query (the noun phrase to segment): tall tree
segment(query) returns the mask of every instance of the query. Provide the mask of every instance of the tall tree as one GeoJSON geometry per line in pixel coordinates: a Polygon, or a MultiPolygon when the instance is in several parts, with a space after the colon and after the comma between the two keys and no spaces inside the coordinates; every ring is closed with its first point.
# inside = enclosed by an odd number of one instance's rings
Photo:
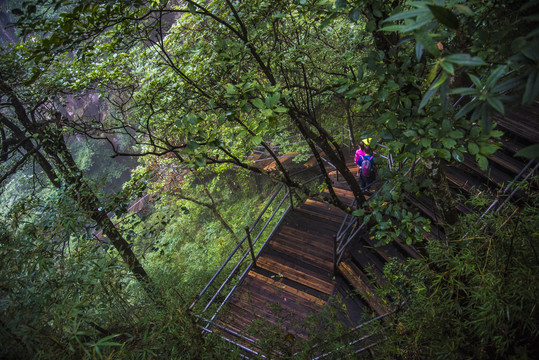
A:
{"type": "Polygon", "coordinates": [[[0,94],[2,101],[2,108],[0,114],[0,121],[4,135],[2,142],[2,155],[4,172],[0,178],[0,185],[12,175],[22,168],[24,164],[35,160],[53,186],[67,192],[80,209],[99,226],[118,252],[135,277],[150,295],[153,291],[149,277],[130,245],[114,225],[103,206],[102,202],[88,184],[69,151],[65,141],[64,119],[54,105],[54,101],[50,101],[47,96],[41,97],[21,85],[20,80],[13,77],[1,70],[0,77],[0,94]],[[15,90],[13,86],[18,86],[22,92],[26,90],[26,99],[15,90]]]}

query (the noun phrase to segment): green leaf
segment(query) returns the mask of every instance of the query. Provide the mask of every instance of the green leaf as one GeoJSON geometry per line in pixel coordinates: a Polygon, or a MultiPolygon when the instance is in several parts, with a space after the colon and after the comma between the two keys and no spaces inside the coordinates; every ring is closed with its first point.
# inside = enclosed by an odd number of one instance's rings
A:
{"type": "Polygon", "coordinates": [[[200,145],[200,144],[194,141],[190,141],[188,145],[188,149],[192,151],[196,150],[200,145]]]}
{"type": "Polygon", "coordinates": [[[452,11],[443,7],[436,5],[431,5],[427,5],[427,6],[436,19],[441,23],[452,29],[456,29],[459,27],[459,23],[458,19],[452,11]]]}
{"type": "Polygon", "coordinates": [[[432,96],[436,94],[437,90],[437,89],[442,83],[448,79],[447,73],[444,72],[437,77],[431,86],[428,90],[424,95],[422,100],[419,106],[418,110],[421,110],[428,102],[432,96]]]}
{"type": "Polygon", "coordinates": [[[194,125],[196,125],[198,122],[198,117],[194,114],[188,114],[188,117],[187,118],[189,122],[190,123],[194,125]]]}
{"type": "Polygon", "coordinates": [[[456,141],[450,138],[442,138],[442,143],[445,148],[451,149],[456,145],[456,141]]]}
{"type": "Polygon", "coordinates": [[[479,104],[479,102],[477,101],[472,101],[463,106],[455,116],[455,119],[459,119],[465,115],[472,110],[476,108],[479,104]]]}
{"type": "Polygon", "coordinates": [[[450,161],[451,157],[451,153],[448,150],[444,149],[437,149],[438,156],[448,161],[450,161]]]}
{"type": "Polygon", "coordinates": [[[473,57],[469,54],[454,54],[446,57],[444,58],[448,61],[458,65],[467,66],[479,66],[486,65],[486,64],[481,58],[477,57],[473,57]]]}
{"type": "Polygon", "coordinates": [[[432,38],[430,33],[422,31],[418,32],[414,35],[417,42],[421,43],[424,48],[431,54],[437,57],[440,55],[440,51],[436,43],[432,38]]]}
{"type": "Polygon", "coordinates": [[[253,105],[257,107],[259,109],[265,109],[266,107],[264,102],[259,98],[256,98],[252,100],[253,105]]]}
{"type": "MultiPolygon", "coordinates": [[[[351,10],[349,14],[349,17],[352,22],[356,22],[359,20],[361,13],[360,9],[358,8],[354,8],[356,9],[351,10]]],[[[369,31],[368,29],[367,31],[369,31]]],[[[372,29],[371,31],[373,31],[372,29]]]]}
{"type": "Polygon", "coordinates": [[[524,94],[522,98],[522,104],[531,104],[536,99],[539,94],[539,70],[533,70],[528,77],[525,88],[524,94]]]}
{"type": "Polygon", "coordinates": [[[392,32],[397,32],[402,30],[405,26],[406,25],[389,25],[391,26],[386,26],[379,29],[379,31],[392,32]]]}
{"type": "Polygon", "coordinates": [[[413,137],[417,136],[417,132],[413,130],[407,130],[403,132],[404,135],[408,137],[413,137]]]}
{"type": "Polygon", "coordinates": [[[472,74],[468,74],[468,75],[472,81],[475,86],[480,90],[483,86],[480,79],[476,76],[472,74]]]}
{"type": "Polygon", "coordinates": [[[266,101],[265,99],[266,105],[269,109],[270,108],[278,104],[280,99],[281,95],[280,93],[274,93],[272,96],[266,97],[266,101]]]}
{"type": "Polygon", "coordinates": [[[352,212],[353,217],[354,216],[359,217],[364,215],[365,214],[365,210],[363,209],[357,209],[352,212]]]}
{"type": "Polygon", "coordinates": [[[501,114],[504,115],[504,107],[501,101],[500,101],[498,97],[488,96],[487,97],[487,102],[497,111],[501,114]]]}
{"type": "Polygon", "coordinates": [[[498,148],[497,146],[489,143],[485,143],[480,145],[480,154],[482,154],[488,156],[492,155],[498,148]]]}
{"type": "Polygon", "coordinates": [[[458,94],[465,96],[466,95],[479,95],[481,91],[475,88],[454,88],[456,89],[452,89],[449,91],[449,95],[458,94]]]}
{"type": "Polygon", "coordinates": [[[454,139],[459,139],[464,137],[464,134],[459,130],[452,130],[454,131],[450,131],[449,136],[454,139]]]}
{"type": "Polygon", "coordinates": [[[492,89],[493,92],[498,93],[502,93],[513,89],[523,84],[523,79],[520,77],[516,77],[518,78],[513,78],[506,81],[492,89]]]}
{"type": "Polygon", "coordinates": [[[477,155],[479,152],[479,148],[477,144],[475,143],[468,143],[468,150],[471,155],[477,155]]]}
{"type": "Polygon", "coordinates": [[[431,18],[429,17],[425,17],[421,18],[418,18],[416,22],[410,24],[405,26],[400,32],[405,33],[410,32],[414,30],[418,29],[426,25],[431,22],[431,18]]]}
{"type": "Polygon", "coordinates": [[[202,157],[196,157],[195,160],[196,165],[198,165],[200,167],[204,166],[206,163],[206,159],[202,157]]]}
{"type": "Polygon", "coordinates": [[[420,140],[420,144],[424,147],[426,148],[430,147],[431,143],[431,140],[428,138],[423,138],[420,140]]]}
{"type": "Polygon", "coordinates": [[[196,7],[192,1],[189,1],[187,4],[189,11],[193,14],[197,13],[196,12],[196,7]]]}
{"type": "Polygon", "coordinates": [[[259,145],[263,140],[264,139],[260,136],[258,135],[252,138],[252,144],[255,145],[259,145]]]}
{"type": "Polygon", "coordinates": [[[233,84],[227,84],[226,88],[227,94],[231,95],[235,95],[239,93],[238,92],[236,88],[233,84]]]}
{"type": "Polygon", "coordinates": [[[465,5],[458,4],[454,5],[454,8],[460,12],[461,13],[470,16],[474,14],[472,10],[467,6],[465,5]]]}
{"type": "Polygon", "coordinates": [[[441,61],[440,64],[441,67],[447,72],[453,75],[454,75],[454,67],[452,63],[444,61],[441,61]]]}
{"type": "Polygon", "coordinates": [[[391,16],[386,19],[385,22],[387,22],[406,19],[416,17],[430,12],[427,8],[421,8],[419,9],[415,9],[402,12],[391,16]]]}
{"type": "Polygon", "coordinates": [[[348,1],[346,0],[336,0],[335,4],[335,8],[337,9],[341,9],[344,8],[349,5],[348,1]]]}
{"type": "Polygon", "coordinates": [[[485,83],[485,88],[489,89],[505,74],[507,70],[507,66],[503,65],[504,66],[498,66],[488,77],[485,83]]]}
{"type": "Polygon", "coordinates": [[[476,159],[481,170],[486,170],[488,166],[488,160],[485,156],[481,155],[477,155],[476,158],[476,159]]]}
{"type": "Polygon", "coordinates": [[[535,159],[539,157],[539,144],[535,144],[530,146],[529,146],[522,149],[517,152],[514,156],[517,157],[524,157],[530,159],[535,159]]]}
{"type": "Polygon", "coordinates": [[[366,31],[370,32],[374,32],[376,29],[376,21],[373,19],[372,19],[368,21],[365,27],[366,31]]]}

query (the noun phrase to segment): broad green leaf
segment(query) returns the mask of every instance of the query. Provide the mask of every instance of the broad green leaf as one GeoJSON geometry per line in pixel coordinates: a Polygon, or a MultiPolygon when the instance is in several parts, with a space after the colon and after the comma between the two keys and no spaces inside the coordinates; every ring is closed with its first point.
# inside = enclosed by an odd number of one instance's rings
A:
{"type": "Polygon", "coordinates": [[[452,63],[445,61],[441,61],[440,64],[441,67],[447,72],[453,75],[454,75],[454,67],[452,63]]]}
{"type": "Polygon", "coordinates": [[[497,146],[489,143],[485,143],[480,145],[480,153],[484,155],[489,156],[496,152],[498,148],[497,146]]]}
{"type": "Polygon", "coordinates": [[[198,122],[198,117],[194,114],[188,114],[187,121],[188,119],[188,122],[194,125],[196,125],[198,122]]]}
{"type": "Polygon", "coordinates": [[[442,138],[441,141],[444,147],[450,149],[451,149],[456,145],[456,141],[450,138],[442,138]]]}
{"type": "Polygon", "coordinates": [[[486,170],[488,166],[488,160],[485,156],[481,155],[477,155],[476,158],[478,164],[481,170],[486,170]]]}
{"type": "Polygon", "coordinates": [[[451,157],[451,153],[448,150],[444,149],[437,149],[438,156],[448,161],[450,161],[451,157]]]}
{"type": "Polygon", "coordinates": [[[421,8],[419,9],[415,9],[402,12],[391,16],[386,19],[385,22],[400,20],[416,17],[430,12],[427,8],[421,8]]]}
{"type": "Polygon", "coordinates": [[[454,139],[459,139],[464,137],[464,135],[461,130],[452,130],[454,131],[450,131],[449,136],[454,139]]]}
{"type": "Polygon", "coordinates": [[[420,140],[420,144],[424,147],[426,148],[430,147],[431,143],[431,140],[428,138],[423,138],[420,140]]]}
{"type": "Polygon", "coordinates": [[[406,26],[404,25],[391,25],[389,26],[385,26],[378,30],[380,31],[391,32],[395,32],[400,31],[406,26]]]}
{"type": "Polygon", "coordinates": [[[506,92],[515,88],[523,84],[523,80],[520,76],[516,78],[512,78],[493,88],[492,91],[496,93],[501,93],[506,92]]]}
{"type": "Polygon", "coordinates": [[[449,132],[451,129],[451,122],[447,119],[443,119],[442,122],[442,131],[445,133],[449,132]]]}
{"type": "Polygon", "coordinates": [[[442,73],[438,80],[432,85],[432,88],[436,88],[443,84],[448,78],[448,77],[447,73],[442,73]]]}
{"type": "Polygon", "coordinates": [[[462,152],[457,150],[453,150],[452,153],[453,158],[459,162],[462,162],[464,160],[464,156],[462,152]]]}
{"type": "Polygon", "coordinates": [[[255,145],[259,145],[263,140],[264,139],[260,136],[258,135],[252,138],[252,144],[255,145]]]}
{"type": "Polygon", "coordinates": [[[454,8],[460,12],[461,13],[470,16],[474,14],[472,10],[467,6],[465,5],[458,4],[454,5],[454,8]]]}
{"type": "Polygon", "coordinates": [[[413,130],[405,130],[403,134],[408,137],[413,137],[417,136],[417,132],[413,130]]]}
{"type": "Polygon", "coordinates": [[[455,116],[455,120],[456,118],[457,120],[464,116],[469,112],[475,109],[479,104],[479,102],[477,101],[472,101],[463,106],[455,116]]]}
{"type": "Polygon", "coordinates": [[[477,155],[479,152],[479,148],[477,144],[475,143],[468,143],[468,150],[471,155],[477,155]]]}
{"type": "Polygon", "coordinates": [[[428,102],[432,96],[436,94],[437,90],[437,89],[443,82],[447,80],[447,72],[446,74],[445,72],[440,75],[435,80],[433,84],[428,90],[423,97],[423,98],[419,106],[418,110],[421,110],[428,102]]]}
{"type": "Polygon", "coordinates": [[[418,29],[426,25],[431,22],[431,18],[427,16],[426,17],[418,18],[416,22],[410,24],[405,26],[400,32],[405,33],[418,29]]]}
{"type": "Polygon", "coordinates": [[[535,159],[539,157],[539,144],[535,144],[524,148],[517,152],[514,156],[517,157],[524,157],[530,159],[535,159]]]}
{"type": "MultiPolygon", "coordinates": [[[[361,13],[360,9],[358,8],[354,8],[356,9],[351,10],[349,14],[349,17],[352,22],[356,22],[359,20],[361,13]]],[[[372,31],[375,29],[371,30],[372,31]]],[[[368,29],[367,31],[369,31],[368,29]]]]}
{"type": "Polygon", "coordinates": [[[359,217],[364,215],[365,214],[365,210],[363,209],[357,209],[352,212],[353,217],[354,216],[359,217]]]}
{"type": "Polygon", "coordinates": [[[374,19],[370,19],[365,26],[365,30],[369,32],[374,32],[376,29],[376,21],[374,19]]]}
{"type": "Polygon", "coordinates": [[[465,96],[466,95],[479,95],[481,91],[475,88],[454,88],[456,89],[452,89],[449,91],[449,95],[458,94],[465,96]]]}
{"type": "Polygon", "coordinates": [[[429,4],[427,6],[436,19],[442,24],[447,26],[452,29],[456,29],[459,27],[459,23],[458,19],[452,11],[446,8],[437,5],[433,5],[429,4]]]}
{"type": "Polygon", "coordinates": [[[498,66],[488,77],[485,83],[485,88],[490,89],[507,71],[507,66],[503,65],[504,66],[498,66]]]}
{"type": "Polygon", "coordinates": [[[252,100],[253,105],[257,107],[259,109],[265,109],[266,107],[264,102],[259,98],[256,98],[252,100]]]}
{"type": "Polygon", "coordinates": [[[502,103],[499,99],[498,97],[491,96],[487,96],[487,102],[497,111],[501,114],[503,115],[505,114],[504,109],[504,107],[502,103]]]}
{"type": "Polygon", "coordinates": [[[477,57],[473,57],[469,54],[454,54],[446,57],[444,58],[448,61],[458,65],[467,66],[479,66],[486,65],[486,64],[481,58],[477,57]]]}
{"type": "Polygon", "coordinates": [[[472,74],[468,74],[469,77],[472,81],[475,86],[480,90],[483,86],[480,79],[476,76],[472,74]]]}
{"type": "Polygon", "coordinates": [[[422,31],[423,32],[419,32],[415,33],[415,37],[417,42],[421,43],[424,48],[431,54],[437,57],[440,55],[440,51],[436,43],[432,38],[430,33],[422,31]]]}

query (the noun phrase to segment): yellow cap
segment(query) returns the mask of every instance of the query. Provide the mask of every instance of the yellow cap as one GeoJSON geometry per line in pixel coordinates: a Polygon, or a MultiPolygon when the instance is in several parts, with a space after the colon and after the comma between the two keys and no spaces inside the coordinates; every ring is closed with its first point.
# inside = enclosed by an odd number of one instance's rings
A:
{"type": "Polygon", "coordinates": [[[373,138],[365,138],[367,139],[363,139],[362,142],[366,145],[370,145],[370,143],[372,139],[373,138]]]}

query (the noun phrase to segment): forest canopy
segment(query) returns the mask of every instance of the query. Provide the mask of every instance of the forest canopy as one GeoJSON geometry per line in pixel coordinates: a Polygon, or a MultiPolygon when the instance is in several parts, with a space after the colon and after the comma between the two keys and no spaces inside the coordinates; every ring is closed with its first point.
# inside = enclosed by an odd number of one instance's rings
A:
{"type": "MultiPolygon", "coordinates": [[[[5,1],[0,64],[0,202],[1,311],[0,334],[7,341],[0,353],[11,358],[140,357],[181,357],[192,358],[234,356],[217,337],[202,337],[187,307],[250,225],[277,183],[286,185],[294,199],[319,198],[368,224],[379,246],[400,238],[409,245],[421,242],[430,222],[406,201],[408,194],[431,193],[447,233],[457,239],[475,228],[471,218],[460,219],[442,167],[469,158],[485,171],[503,136],[492,115],[504,115],[513,107],[533,104],[539,94],[539,56],[538,5],[535,1],[275,0],[270,1],[88,0],[5,1]],[[380,196],[368,203],[346,156],[364,138],[372,138],[371,147],[380,145],[393,166],[379,166],[380,196]],[[306,184],[279,155],[293,152],[297,164],[313,158],[321,182],[306,184]],[[354,194],[355,204],[345,203],[335,192],[328,163],[354,194]],[[258,166],[251,155],[262,151],[276,163],[273,170],[258,166]],[[135,200],[148,198],[144,214],[129,212],[135,200]],[[330,198],[322,198],[322,189],[328,190],[330,198]]],[[[492,253],[481,252],[485,244],[467,243],[478,255],[473,259],[461,245],[426,244],[421,261],[387,267],[390,287],[383,290],[396,300],[409,290],[410,312],[403,312],[409,327],[386,333],[394,349],[380,352],[390,358],[402,354],[443,357],[458,348],[457,356],[491,358],[533,353],[531,346],[537,338],[536,290],[527,285],[537,283],[536,229],[526,229],[532,240],[524,241],[522,230],[509,232],[502,215],[486,218],[487,229],[503,228],[508,238],[497,237],[499,256],[516,257],[502,272],[490,263],[492,253]],[[439,314],[459,314],[459,308],[474,313],[476,303],[455,303],[451,285],[470,296],[490,300],[503,298],[507,306],[487,322],[470,315],[447,342],[428,343],[444,327],[435,320],[439,314]],[[432,300],[427,312],[433,324],[429,333],[411,316],[432,300]],[[471,323],[482,337],[480,349],[463,343],[471,323]],[[462,270],[460,261],[477,264],[478,271],[462,270]],[[509,290],[504,282],[509,275],[517,277],[509,290]],[[409,336],[415,336],[414,344],[401,351],[409,336]],[[399,272],[410,274],[409,281],[398,276],[399,272]],[[449,286],[431,289],[432,282],[449,286]]],[[[533,205],[520,210],[515,224],[533,224],[538,215],[533,205]]],[[[520,153],[529,160],[539,156],[536,143],[520,153]]]]}

